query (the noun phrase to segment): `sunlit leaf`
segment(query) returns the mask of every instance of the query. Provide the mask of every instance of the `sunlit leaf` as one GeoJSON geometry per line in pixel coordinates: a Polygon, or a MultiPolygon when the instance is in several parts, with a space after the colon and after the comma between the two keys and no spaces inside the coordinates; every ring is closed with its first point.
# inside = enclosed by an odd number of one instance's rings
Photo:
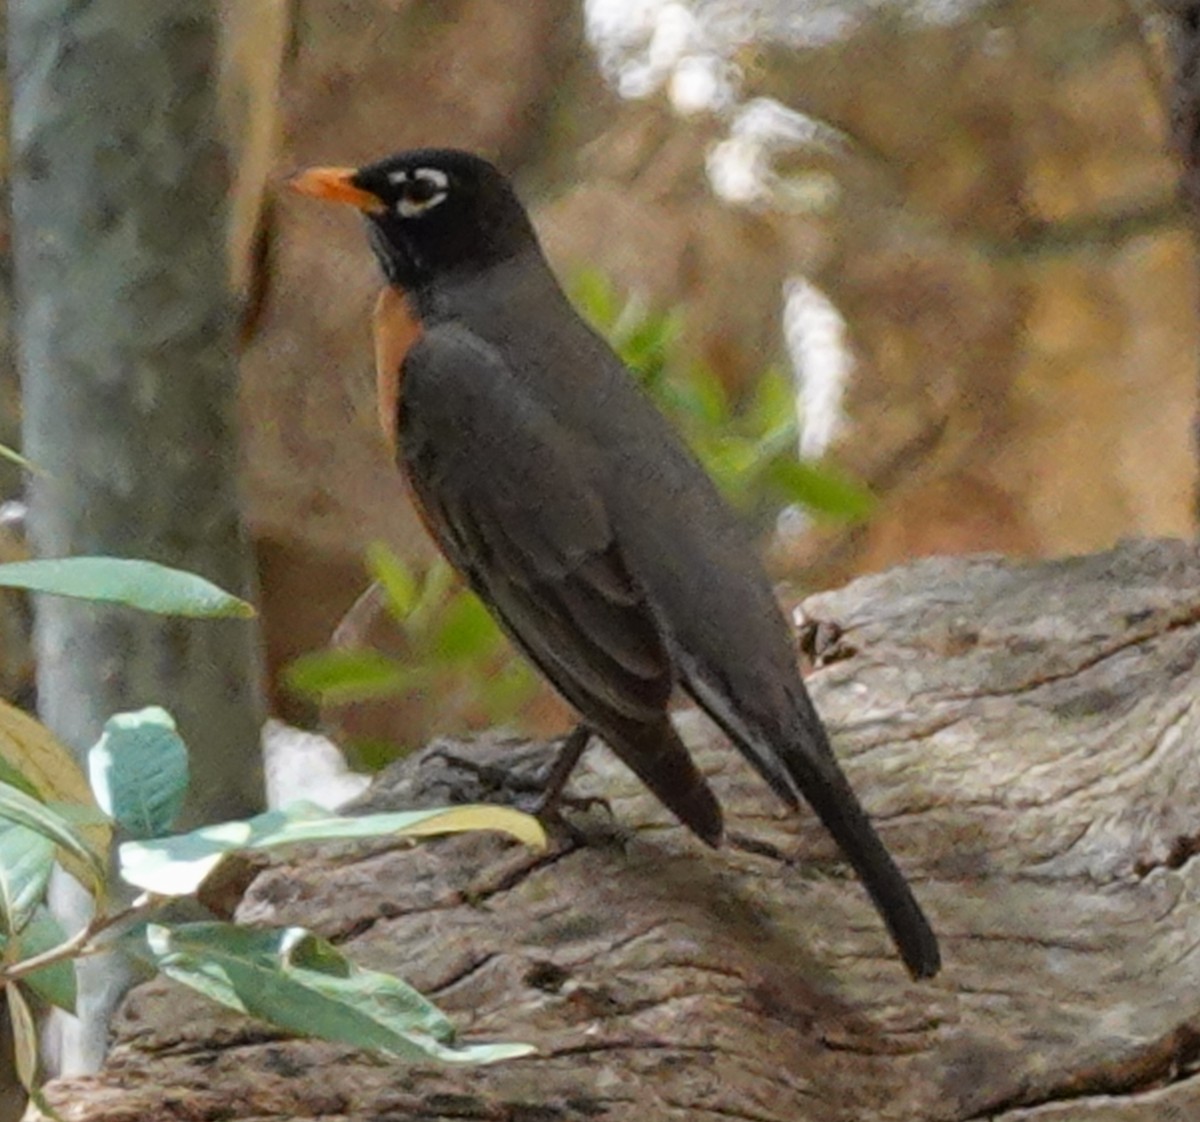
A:
{"type": "Polygon", "coordinates": [[[309,803],[298,803],[244,821],[220,823],[177,836],[124,843],[119,848],[120,875],[130,884],[162,896],[192,895],[227,853],[248,850],[262,850],[296,843],[392,836],[428,836],[477,830],[491,830],[505,833],[535,848],[545,848],[545,831],[535,817],[505,807],[481,805],[350,817],[340,816],[309,803]]]}
{"type": "Polygon", "coordinates": [[[382,542],[374,542],[368,545],[366,552],[367,567],[372,577],[383,586],[388,606],[395,618],[402,621],[410,614],[416,605],[419,593],[419,587],[415,576],[399,557],[382,542]]]}
{"type": "Polygon", "coordinates": [[[133,838],[157,837],[168,832],[183,807],[188,781],[188,752],[171,715],[159,707],[150,707],[139,711],[114,715],[106,723],[100,740],[90,749],[88,759],[91,784],[101,807],[133,838]]]}
{"type": "Polygon", "coordinates": [[[15,587],[48,594],[124,605],[153,613],[200,618],[249,618],[255,615],[253,606],[197,575],[148,561],[107,557],[72,557],[0,564],[0,586],[15,587]]]}
{"type": "Polygon", "coordinates": [[[147,925],[139,938],[133,934],[122,941],[128,952],[182,983],[231,1008],[290,1031],[413,1061],[477,1064],[528,1055],[535,1049],[525,1044],[455,1044],[453,1026],[437,1008],[399,978],[358,967],[330,943],[301,928],[261,930],[216,923],[198,923],[175,926],[147,925]]]}
{"type": "MultiPolygon", "coordinates": [[[[95,800],[87,781],[71,753],[38,721],[0,699],[0,757],[4,766],[0,771],[0,781],[16,786],[27,794],[45,801],[58,801],[96,808],[95,800]]],[[[110,834],[107,826],[80,828],[94,849],[100,852],[107,850],[110,834]]]]}
{"type": "Polygon", "coordinates": [[[332,703],[367,699],[391,695],[413,687],[422,680],[421,671],[404,665],[380,652],[368,649],[339,649],[313,652],[295,659],[284,672],[284,679],[290,689],[332,703]]]}

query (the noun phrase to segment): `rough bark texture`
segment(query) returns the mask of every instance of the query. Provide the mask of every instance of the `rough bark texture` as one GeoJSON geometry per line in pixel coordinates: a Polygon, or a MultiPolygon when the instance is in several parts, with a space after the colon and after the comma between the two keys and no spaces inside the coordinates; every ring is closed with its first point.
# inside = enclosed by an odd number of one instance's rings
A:
{"type": "MultiPolygon", "coordinates": [[[[469,1071],[382,1064],[344,1048],[286,1039],[158,981],[135,990],[119,1016],[109,1068],[98,1077],[54,1084],[49,1095],[71,1122],[286,1119],[689,1120],[754,1119],[758,1122],[1067,1122],[1184,1122],[1200,1113],[1200,874],[1195,807],[1200,799],[1200,556],[1182,542],[1128,544],[1106,555],[1023,566],[988,558],[924,561],[809,600],[809,612],[841,621],[856,652],[812,676],[812,688],[854,782],[917,888],[943,940],[946,969],[932,984],[909,983],[866,899],[810,815],[784,815],[749,769],[695,716],[682,721],[744,844],[709,853],[683,832],[603,749],[590,752],[574,790],[610,798],[613,817],[596,809],[573,820],[578,837],[539,857],[485,835],[439,841],[413,849],[325,850],[275,865],[259,876],[240,909],[246,922],[305,923],[346,945],[362,962],[402,973],[454,1013],[467,1036],[535,1041],[537,1058],[469,1071]]],[[[368,798],[376,805],[411,805],[479,795],[465,775],[429,752],[390,773],[368,798]]],[[[451,748],[492,761],[544,760],[545,748],[498,740],[451,748]]]]}
{"type": "MultiPolygon", "coordinates": [[[[30,528],[39,555],[114,554],[184,566],[243,593],[251,586],[250,558],[239,520],[236,485],[238,459],[234,417],[237,381],[226,257],[228,170],[217,108],[217,5],[193,0],[13,0],[9,7],[16,277],[26,453],[50,474],[34,481],[30,528]]],[[[255,752],[261,720],[260,661],[255,630],[243,622],[213,623],[169,620],[45,597],[38,605],[37,638],[39,709],[52,728],[78,752],[92,744],[111,712],[154,703],[171,707],[192,750],[193,782],[187,814],[192,821],[237,817],[262,805],[262,776],[255,752]]]]}

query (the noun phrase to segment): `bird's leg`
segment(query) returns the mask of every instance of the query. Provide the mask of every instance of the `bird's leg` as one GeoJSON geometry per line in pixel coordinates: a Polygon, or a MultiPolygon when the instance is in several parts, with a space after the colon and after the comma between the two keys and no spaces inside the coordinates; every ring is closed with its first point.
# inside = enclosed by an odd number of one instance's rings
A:
{"type": "Polygon", "coordinates": [[[569,733],[550,766],[539,774],[531,776],[515,773],[501,766],[477,761],[440,748],[430,754],[453,767],[469,772],[485,785],[487,794],[500,793],[518,805],[525,804],[534,815],[557,820],[561,806],[584,811],[598,804],[608,809],[607,800],[596,797],[571,797],[564,794],[566,783],[586,748],[592,735],[591,727],[581,723],[569,733]],[[532,805],[520,796],[537,795],[532,805]]]}
{"type": "MultiPolygon", "coordinates": [[[[592,730],[587,724],[580,722],[568,735],[549,769],[539,780],[541,791],[534,813],[540,816],[557,816],[558,808],[563,800],[563,792],[571,774],[581,758],[592,736],[592,730]]],[[[589,805],[594,800],[588,800],[589,805]]]]}
{"type": "Polygon", "coordinates": [[[853,657],[859,652],[847,639],[841,624],[834,620],[821,619],[810,616],[800,604],[793,612],[793,621],[796,631],[796,641],[800,654],[811,669],[816,670],[836,662],[853,657]]]}

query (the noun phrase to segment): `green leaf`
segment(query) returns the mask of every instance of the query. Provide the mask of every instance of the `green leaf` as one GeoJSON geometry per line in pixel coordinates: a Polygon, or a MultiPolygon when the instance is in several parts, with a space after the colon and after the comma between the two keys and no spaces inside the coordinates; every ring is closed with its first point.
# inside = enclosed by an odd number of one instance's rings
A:
{"type": "Polygon", "coordinates": [[[171,715],[160,707],[150,707],[139,711],[117,714],[107,720],[101,739],[89,750],[88,759],[91,785],[101,807],[134,838],[152,838],[168,833],[183,806],[188,782],[188,752],[171,715]]]}
{"type": "Polygon", "coordinates": [[[0,757],[0,781],[16,787],[32,797],[40,800],[41,796],[35,785],[6,760],[0,757]]]}
{"type": "Polygon", "coordinates": [[[48,594],[127,605],[147,612],[199,618],[250,618],[256,614],[253,606],[197,575],[148,561],[103,557],[72,557],[60,559],[9,563],[0,565],[0,586],[15,587],[48,594]]]}
{"type": "Polygon", "coordinates": [[[627,320],[620,338],[613,341],[623,361],[652,385],[660,379],[666,366],[670,347],[679,332],[680,322],[677,316],[644,311],[631,301],[622,319],[627,320]]]}
{"type": "Polygon", "coordinates": [[[749,432],[761,433],[786,425],[795,425],[797,417],[796,391],[793,379],[776,367],[769,367],[758,379],[753,392],[742,414],[743,419],[749,432]]]}
{"type": "Polygon", "coordinates": [[[88,845],[81,835],[50,805],[43,804],[19,789],[8,784],[0,783],[0,819],[26,827],[51,840],[58,847],[63,864],[94,892],[99,893],[105,881],[105,863],[88,845]]]}
{"type": "Polygon", "coordinates": [[[534,817],[507,808],[495,806],[473,806],[348,817],[338,816],[312,804],[301,802],[242,821],[222,823],[172,837],[122,843],[119,849],[120,875],[132,885],[161,896],[182,896],[194,894],[227,854],[249,850],[260,850],[304,842],[357,839],[394,835],[423,836],[487,829],[506,833],[538,849],[546,845],[545,831],[534,817]]]}
{"type": "Polygon", "coordinates": [[[299,693],[310,695],[330,703],[353,701],[392,695],[414,687],[424,680],[420,669],[410,668],[377,651],[366,649],[333,649],[309,653],[296,659],[285,669],[284,678],[289,688],[299,693]]]}
{"type": "Polygon", "coordinates": [[[866,488],[828,467],[798,460],[790,457],[781,457],[768,464],[763,473],[764,479],[788,501],[797,502],[816,512],[847,519],[860,520],[868,516],[874,508],[875,499],[866,488]]]}
{"type": "Polygon", "coordinates": [[[493,649],[501,637],[498,627],[480,600],[472,593],[464,591],[455,596],[446,607],[440,619],[440,624],[431,645],[433,655],[442,663],[459,663],[476,659],[493,649]]]}
{"type": "Polygon", "coordinates": [[[290,1031],[414,1061],[434,1059],[446,1063],[486,1063],[530,1054],[535,1049],[525,1044],[454,1044],[454,1027],[438,1009],[399,978],[356,966],[331,944],[303,929],[258,930],[217,923],[201,923],[176,926],[148,925],[140,935],[122,940],[126,950],[169,976],[227,1006],[290,1031]]]}
{"type": "MultiPolygon", "coordinates": [[[[61,926],[43,905],[37,909],[17,938],[15,953],[9,950],[11,939],[0,940],[6,963],[16,964],[56,948],[66,941],[66,935],[61,926]]],[[[75,1012],[76,988],[76,975],[73,959],[63,959],[36,970],[25,976],[22,982],[49,1002],[69,1012],[75,1012]]]]}
{"type": "Polygon", "coordinates": [[[366,552],[367,567],[371,576],[382,585],[390,611],[398,621],[407,618],[417,604],[419,587],[415,576],[399,557],[382,542],[374,542],[368,545],[366,552]]]}
{"type": "Polygon", "coordinates": [[[607,275],[597,269],[582,269],[576,275],[570,287],[572,301],[581,314],[601,333],[607,333],[616,322],[621,310],[614,287],[607,275]]]}
{"type": "Polygon", "coordinates": [[[417,602],[403,624],[405,634],[412,640],[422,642],[427,639],[429,631],[437,622],[447,598],[457,579],[456,573],[446,561],[439,557],[433,561],[424,574],[420,592],[417,602]]]}
{"type": "Polygon", "coordinates": [[[43,898],[50,875],[55,863],[56,847],[52,841],[41,833],[10,821],[0,820],[0,920],[6,936],[22,930],[43,898]]]}
{"type": "Polygon", "coordinates": [[[716,374],[709,368],[698,363],[693,365],[690,376],[686,380],[682,379],[675,385],[677,401],[697,422],[710,428],[723,429],[729,425],[731,418],[731,405],[724,385],[716,374]]]}

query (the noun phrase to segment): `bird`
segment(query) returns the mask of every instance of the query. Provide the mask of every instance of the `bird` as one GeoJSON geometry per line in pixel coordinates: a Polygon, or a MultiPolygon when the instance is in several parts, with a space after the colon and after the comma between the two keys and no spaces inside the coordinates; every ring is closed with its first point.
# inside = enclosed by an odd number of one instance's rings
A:
{"type": "Polygon", "coordinates": [[[674,815],[702,841],[716,848],[725,834],[721,806],[672,725],[667,708],[678,690],[688,695],[712,718],[786,806],[796,811],[806,799],[861,879],[913,979],[931,978],[941,967],[939,946],[928,920],[851,788],[801,678],[790,632],[748,533],[701,465],[605,340],[574,309],[544,255],[531,220],[508,177],[483,157],[450,147],[403,151],[360,167],[313,167],[291,176],[289,186],[303,195],[359,209],[384,280],[373,320],[379,415],[426,530],[516,645],[581,716],[546,779],[545,807],[556,799],[590,740],[598,736],[674,815]]]}

